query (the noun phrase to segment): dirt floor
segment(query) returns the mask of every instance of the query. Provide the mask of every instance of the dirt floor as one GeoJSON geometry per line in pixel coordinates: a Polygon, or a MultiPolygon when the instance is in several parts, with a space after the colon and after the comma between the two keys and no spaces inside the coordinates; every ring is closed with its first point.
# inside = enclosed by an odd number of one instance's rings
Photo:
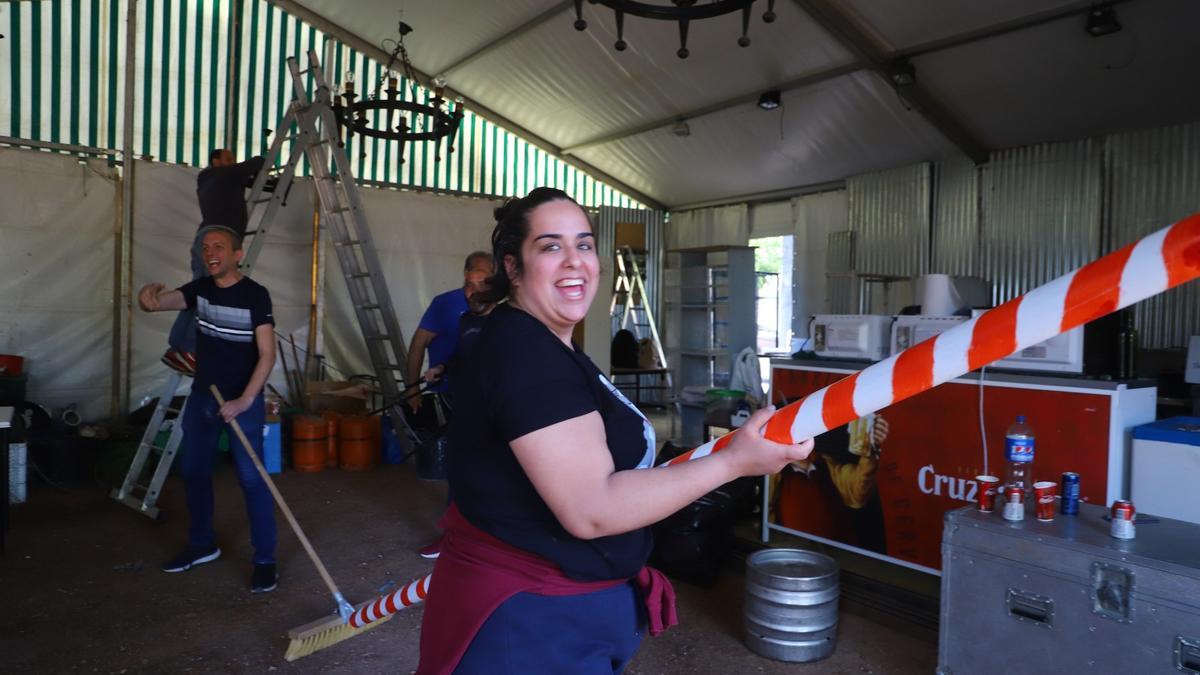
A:
{"type": "MultiPolygon", "coordinates": [[[[333,606],[321,581],[280,515],[280,588],[272,594],[249,594],[250,548],[241,497],[230,466],[217,473],[218,534],[223,556],[217,561],[180,574],[163,574],[157,566],[180,549],[187,528],[180,482],[169,479],[160,502],[167,516],[156,523],[109,499],[103,486],[82,487],[71,493],[35,485],[28,504],[13,507],[6,551],[0,558],[0,648],[5,672],[284,672],[409,673],[417,667],[420,606],[403,611],[388,624],[290,664],[283,660],[287,630],[329,614],[333,606]]],[[[364,473],[329,471],[316,474],[283,473],[277,483],[337,582],[351,602],[361,601],[428,572],[432,564],[412,552],[435,537],[434,523],[445,501],[445,484],[419,481],[410,466],[391,466],[364,473]]],[[[936,667],[936,644],[928,638],[858,613],[843,601],[837,650],[828,660],[807,665],[778,663],[753,655],[741,643],[742,576],[729,572],[714,589],[704,590],[677,583],[681,626],[644,643],[627,673],[929,673],[936,667]]]]}

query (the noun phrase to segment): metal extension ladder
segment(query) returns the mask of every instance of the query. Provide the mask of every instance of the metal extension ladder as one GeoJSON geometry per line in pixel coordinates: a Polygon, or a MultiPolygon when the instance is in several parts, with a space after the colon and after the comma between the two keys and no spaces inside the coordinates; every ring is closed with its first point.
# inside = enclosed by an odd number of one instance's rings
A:
{"type": "Polygon", "coordinates": [[[405,342],[397,319],[348,157],[340,139],[339,128],[332,107],[332,96],[315,52],[309,51],[309,70],[301,71],[295,56],[286,61],[294,84],[301,140],[300,145],[308,155],[310,169],[319,200],[322,221],[328,228],[367,348],[372,366],[379,380],[386,411],[406,453],[411,451],[414,435],[403,412],[404,375],[407,353],[405,342]],[[309,101],[303,77],[304,73],[311,73],[315,85],[313,100],[309,101]],[[337,173],[332,175],[329,169],[330,154],[337,173]]]}
{"type": "MultiPolygon", "coordinates": [[[[277,132],[247,200],[250,211],[246,235],[249,241],[240,270],[250,276],[277,210],[286,197],[301,157],[307,154],[317,190],[323,221],[328,225],[375,370],[379,378],[392,423],[403,445],[410,445],[412,436],[399,404],[406,350],[349,164],[338,137],[337,124],[330,107],[330,93],[314,53],[309,53],[310,71],[299,71],[295,57],[287,59],[296,94],[277,132]],[[293,143],[289,157],[279,172],[277,185],[268,197],[264,187],[286,143],[293,143]],[[315,100],[309,102],[303,76],[307,72],[312,72],[317,88],[315,100]],[[329,144],[338,146],[333,155],[341,180],[329,174],[329,144]],[[297,133],[286,135],[294,127],[297,133]]],[[[178,410],[170,407],[183,375],[172,371],[161,391],[158,402],[121,487],[113,490],[110,497],[152,518],[158,518],[157,499],[183,437],[181,421],[186,404],[178,410]],[[166,415],[175,414],[177,420],[164,446],[154,445],[166,415]],[[154,453],[160,454],[148,484],[140,482],[154,453]]]]}
{"type": "Polygon", "coordinates": [[[626,246],[617,251],[616,262],[617,272],[614,284],[614,292],[610,305],[610,317],[616,317],[618,310],[621,314],[620,329],[631,326],[635,337],[642,338],[642,327],[647,330],[660,364],[665,371],[667,390],[673,395],[675,390],[670,370],[655,319],[648,303],[648,299],[637,258],[630,247],[626,246]]]}

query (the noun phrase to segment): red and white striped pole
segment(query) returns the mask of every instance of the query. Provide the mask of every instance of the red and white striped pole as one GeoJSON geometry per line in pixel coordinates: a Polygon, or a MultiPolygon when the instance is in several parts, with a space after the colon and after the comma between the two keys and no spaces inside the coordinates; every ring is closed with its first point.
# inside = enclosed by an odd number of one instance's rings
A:
{"type": "MultiPolygon", "coordinates": [[[[1046,284],[939,335],[828,386],[777,411],[767,422],[764,436],[779,443],[797,443],[922,392],[1095,319],[1200,277],[1200,213],[1189,217],[1046,284]]],[[[432,575],[426,575],[356,611],[349,624],[357,628],[424,600],[432,575]]],[[[735,431],[674,458],[667,464],[676,464],[720,451],[732,441],[735,431]]]]}
{"type": "MultiPolygon", "coordinates": [[[[781,443],[797,443],[910,397],[1100,317],[1200,277],[1200,214],[1195,214],[1052,281],[941,334],[830,385],[778,410],[768,421],[763,435],[781,443]]],[[[683,454],[668,463],[675,464],[718,452],[731,443],[736,431],[683,454]]]]}
{"type": "Polygon", "coordinates": [[[427,574],[370,603],[363,606],[352,614],[348,624],[355,629],[393,614],[401,609],[423,602],[427,594],[432,574],[427,574]]]}

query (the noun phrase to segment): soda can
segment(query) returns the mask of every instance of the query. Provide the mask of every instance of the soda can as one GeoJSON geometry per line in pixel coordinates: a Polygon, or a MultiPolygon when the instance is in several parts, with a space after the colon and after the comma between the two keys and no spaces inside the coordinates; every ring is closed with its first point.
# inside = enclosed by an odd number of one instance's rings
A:
{"type": "Polygon", "coordinates": [[[1113,538],[1128,540],[1134,539],[1136,535],[1134,522],[1135,516],[1135,511],[1133,503],[1127,500],[1115,500],[1111,508],[1111,528],[1110,533],[1113,538]]]}
{"type": "Polygon", "coordinates": [[[1033,488],[1035,493],[1037,519],[1042,522],[1052,522],[1054,519],[1055,507],[1055,493],[1057,485],[1051,481],[1042,481],[1034,484],[1033,488]]]}
{"type": "Polygon", "coordinates": [[[1079,509],[1080,481],[1079,474],[1072,472],[1064,472],[1061,477],[1060,500],[1060,512],[1064,515],[1078,515],[1079,509]]]}
{"type": "Polygon", "coordinates": [[[1011,521],[1024,521],[1024,503],[1025,491],[1022,487],[1010,485],[1004,489],[1004,504],[1003,515],[1004,519],[1011,521]]]}
{"type": "Polygon", "coordinates": [[[993,511],[999,485],[999,478],[988,475],[978,475],[976,479],[978,486],[978,508],[980,512],[989,513],[993,511]]]}

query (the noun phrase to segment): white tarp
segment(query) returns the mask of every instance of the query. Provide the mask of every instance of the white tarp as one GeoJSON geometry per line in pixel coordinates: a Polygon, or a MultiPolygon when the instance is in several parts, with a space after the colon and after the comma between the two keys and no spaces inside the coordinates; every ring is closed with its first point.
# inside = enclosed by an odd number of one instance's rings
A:
{"type": "MultiPolygon", "coordinates": [[[[181,286],[191,279],[189,252],[200,218],[195,192],[198,169],[176,165],[139,161],[136,166],[133,238],[133,292],[152,281],[164,282],[170,288],[181,286]]],[[[283,335],[294,334],[299,346],[303,347],[307,336],[310,301],[312,228],[313,209],[308,182],[297,181],[293,186],[286,205],[276,212],[252,277],[267,288],[271,295],[277,331],[283,335]]],[[[131,407],[135,409],[158,394],[169,371],[158,361],[167,347],[167,334],[177,314],[170,312],[148,314],[137,308],[135,296],[132,320],[131,407]]],[[[286,393],[286,383],[279,360],[269,382],[286,393]]],[[[190,380],[185,380],[184,389],[190,386],[190,380]]]]}
{"type": "MultiPolygon", "coordinates": [[[[371,231],[406,345],[410,341],[424,311],[434,295],[463,285],[462,271],[465,257],[474,250],[491,251],[490,236],[494,225],[493,212],[499,202],[488,200],[445,196],[393,190],[364,188],[361,192],[371,231]]],[[[336,254],[331,251],[325,258],[325,308],[323,329],[330,364],[347,374],[373,373],[336,254]]]]}
{"type": "Polygon", "coordinates": [[[0,151],[0,261],[0,353],[23,355],[28,378],[27,399],[54,408],[74,403],[85,420],[108,415],[111,402],[113,270],[117,183],[113,170],[102,160],[85,160],[57,154],[7,148],[0,151]]]}

